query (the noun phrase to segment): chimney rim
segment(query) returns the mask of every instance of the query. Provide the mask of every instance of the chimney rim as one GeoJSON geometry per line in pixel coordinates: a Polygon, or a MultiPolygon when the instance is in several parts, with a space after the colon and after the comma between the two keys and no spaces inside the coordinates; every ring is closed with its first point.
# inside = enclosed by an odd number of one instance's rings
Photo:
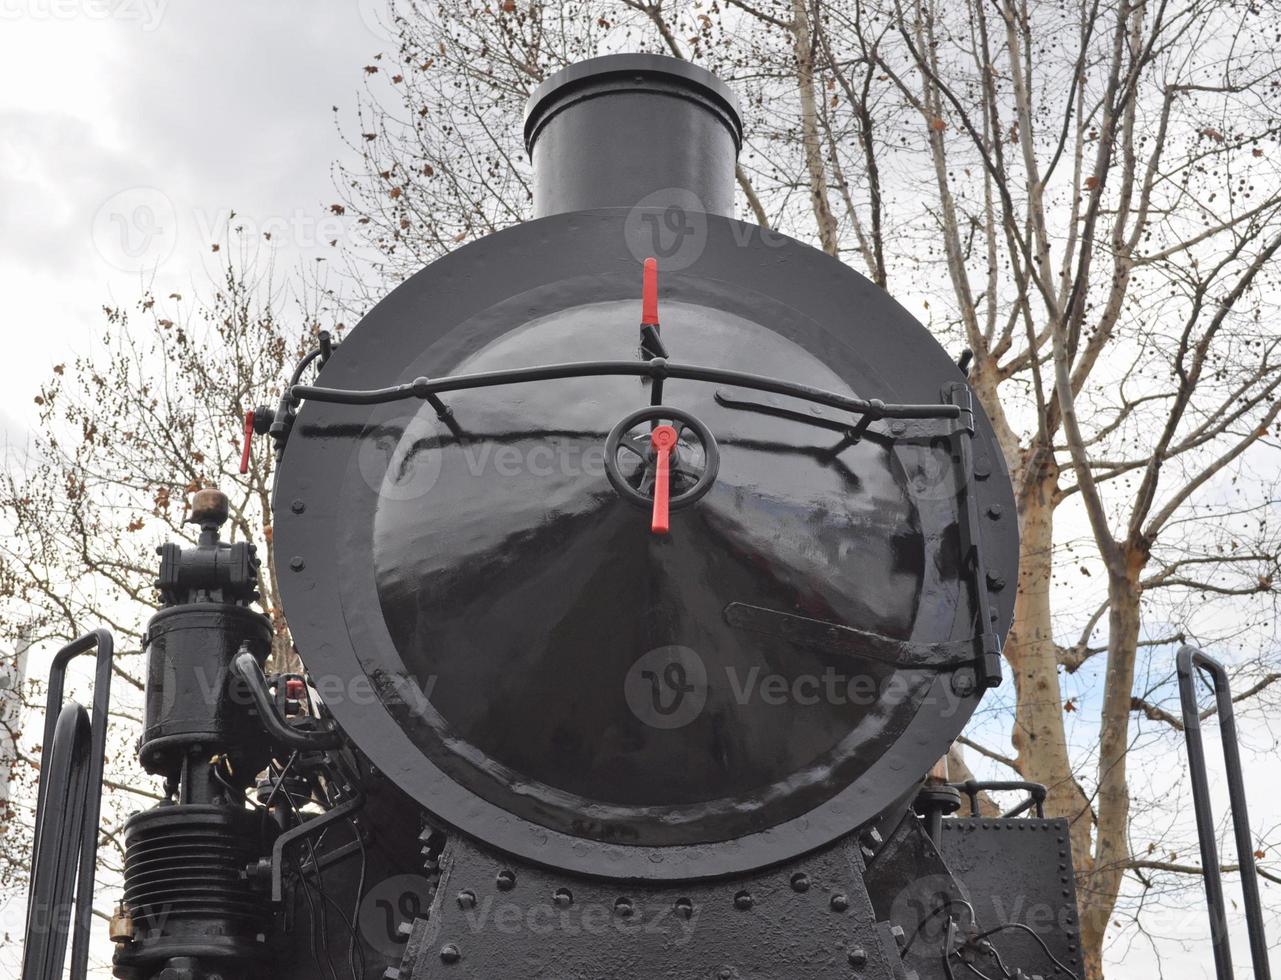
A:
{"type": "MultiPolygon", "coordinates": [[[[588,89],[603,83],[602,94],[618,90],[611,86],[629,76],[637,76],[638,88],[643,90],[649,82],[675,82],[677,90],[684,89],[686,97],[710,101],[734,139],[736,151],[742,148],[743,132],[739,102],[729,85],[703,67],[675,57],[645,53],[624,53],[599,56],[574,63],[556,72],[537,86],[526,102],[523,130],[526,151],[532,155],[534,145],[544,124],[562,108],[577,101],[573,96],[591,97],[588,89]]],[[[675,94],[669,86],[667,94],[675,94]]]]}

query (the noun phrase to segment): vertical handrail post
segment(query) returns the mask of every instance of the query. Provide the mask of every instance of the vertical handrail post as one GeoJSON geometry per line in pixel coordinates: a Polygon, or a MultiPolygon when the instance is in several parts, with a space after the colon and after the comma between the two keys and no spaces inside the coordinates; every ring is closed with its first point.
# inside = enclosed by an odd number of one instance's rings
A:
{"type": "Polygon", "coordinates": [[[1243,894],[1252,962],[1256,980],[1270,980],[1271,976],[1248,811],[1228,673],[1220,663],[1194,647],[1184,645],[1178,652],[1176,664],[1202,864],[1212,929],[1212,939],[1218,980],[1233,980],[1231,951],[1216,834],[1195,683],[1197,672],[1202,671],[1211,678],[1219,721],[1243,894]]]}
{"type": "MultiPolygon", "coordinates": [[[[87,974],[97,847],[115,641],[109,630],[97,629],[60,648],[50,666],[33,847],[31,894],[32,898],[27,915],[27,939],[23,954],[31,956],[33,931],[38,931],[39,923],[32,917],[44,914],[45,910],[34,908],[34,897],[52,888],[52,895],[68,891],[61,883],[40,882],[36,871],[51,864],[41,860],[42,848],[50,846],[43,829],[51,786],[60,787],[62,774],[53,772],[59,720],[63,715],[66,673],[72,659],[94,650],[96,663],[92,713],[90,718],[87,757],[82,767],[77,764],[66,776],[72,783],[65,788],[81,811],[76,817],[80,840],[73,842],[70,866],[75,868],[74,915],[72,923],[71,980],[82,980],[87,974]]],[[[24,958],[23,980],[43,980],[50,960],[47,952],[33,960],[24,958]]],[[[54,862],[53,866],[61,872],[64,862],[54,862]]],[[[55,959],[61,963],[60,950],[55,959]]]]}

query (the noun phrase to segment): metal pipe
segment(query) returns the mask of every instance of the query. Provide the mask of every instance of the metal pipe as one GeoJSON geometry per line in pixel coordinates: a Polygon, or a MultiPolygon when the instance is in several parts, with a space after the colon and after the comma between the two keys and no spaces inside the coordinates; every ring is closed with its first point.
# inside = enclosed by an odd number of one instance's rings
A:
{"type": "Polygon", "coordinates": [[[873,413],[883,418],[954,419],[961,416],[961,406],[945,403],[917,405],[884,404],[876,400],[863,400],[804,385],[742,372],[691,365],[679,365],[658,357],[647,361],[633,360],[576,362],[445,377],[434,379],[418,378],[408,383],[379,389],[349,390],[294,384],[289,390],[289,398],[296,403],[305,399],[341,404],[370,405],[415,398],[426,399],[431,395],[445,392],[578,377],[603,376],[647,376],[655,379],[674,378],[725,384],[791,396],[858,414],[873,413]]]}
{"type": "Polygon", "coordinates": [[[254,655],[243,646],[232,662],[233,673],[245,683],[261,721],[270,738],[280,746],[303,751],[337,748],[342,742],[341,735],[334,729],[311,731],[299,729],[289,725],[280,717],[272,700],[265,676],[254,655]]]}

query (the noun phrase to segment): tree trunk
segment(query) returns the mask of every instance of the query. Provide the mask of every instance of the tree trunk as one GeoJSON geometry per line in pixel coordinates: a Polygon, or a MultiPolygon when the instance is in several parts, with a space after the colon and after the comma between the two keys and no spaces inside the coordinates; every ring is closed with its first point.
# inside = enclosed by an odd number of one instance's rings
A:
{"type": "Polygon", "coordinates": [[[1094,870],[1081,883],[1078,895],[1081,912],[1082,944],[1089,978],[1102,977],[1102,949],[1108,925],[1130,855],[1127,835],[1130,810],[1126,765],[1129,746],[1129,724],[1140,619],[1140,575],[1148,557],[1146,547],[1126,547],[1119,567],[1109,571],[1109,635],[1100,745],[1097,802],[1097,825],[1094,870]]]}
{"type": "Polygon", "coordinates": [[[15,833],[19,825],[12,799],[14,768],[17,762],[17,740],[22,727],[23,698],[30,641],[24,633],[16,639],[12,660],[0,661],[0,833],[6,835],[15,833]]]}
{"type": "Polygon", "coordinates": [[[1053,510],[1058,489],[1059,468],[1050,453],[1040,453],[1041,461],[1031,460],[1020,484],[1019,508],[1022,531],[1019,582],[1014,609],[1014,619],[1004,652],[1012,671],[1017,695],[1012,739],[1020,772],[1026,779],[1047,785],[1046,815],[1068,818],[1072,823],[1071,838],[1077,874],[1090,871],[1092,810],[1074,775],[1067,744],[1056,646],[1052,632],[1050,595],[1053,551],[1053,510]]]}
{"type": "Polygon", "coordinates": [[[813,36],[809,13],[808,0],[793,0],[793,20],[791,24],[801,113],[801,127],[805,163],[808,175],[812,207],[816,222],[821,248],[829,255],[837,255],[839,250],[837,226],[828,195],[827,172],[822,153],[814,75],[813,36]]]}

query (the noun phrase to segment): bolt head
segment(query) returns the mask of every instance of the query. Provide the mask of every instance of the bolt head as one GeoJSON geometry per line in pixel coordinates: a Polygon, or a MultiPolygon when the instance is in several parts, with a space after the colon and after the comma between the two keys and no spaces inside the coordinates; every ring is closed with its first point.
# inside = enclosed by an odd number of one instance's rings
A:
{"type": "Polygon", "coordinates": [[[461,953],[458,947],[451,943],[443,946],[440,951],[440,958],[444,963],[449,964],[457,963],[461,958],[461,953]]]}
{"type": "Polygon", "coordinates": [[[839,893],[832,896],[830,900],[830,908],[836,912],[843,912],[847,910],[849,906],[849,902],[848,898],[845,894],[839,893]]]}
{"type": "Polygon", "coordinates": [[[477,899],[475,893],[469,890],[459,891],[457,898],[457,903],[461,909],[470,909],[476,906],[477,899]]]}
{"type": "Polygon", "coordinates": [[[511,891],[514,887],[516,878],[514,872],[509,869],[501,869],[496,876],[496,885],[500,891],[511,891]]]}
{"type": "Polygon", "coordinates": [[[752,896],[748,891],[739,891],[734,898],[734,904],[737,909],[746,911],[751,909],[755,903],[752,896]]]}
{"type": "Polygon", "coordinates": [[[305,560],[300,556],[293,556],[290,560],[290,568],[295,572],[303,570],[305,567],[305,560]]]}
{"type": "Polygon", "coordinates": [[[852,948],[848,953],[848,961],[850,965],[859,968],[865,966],[868,958],[865,950],[861,948],[852,948]]]}

